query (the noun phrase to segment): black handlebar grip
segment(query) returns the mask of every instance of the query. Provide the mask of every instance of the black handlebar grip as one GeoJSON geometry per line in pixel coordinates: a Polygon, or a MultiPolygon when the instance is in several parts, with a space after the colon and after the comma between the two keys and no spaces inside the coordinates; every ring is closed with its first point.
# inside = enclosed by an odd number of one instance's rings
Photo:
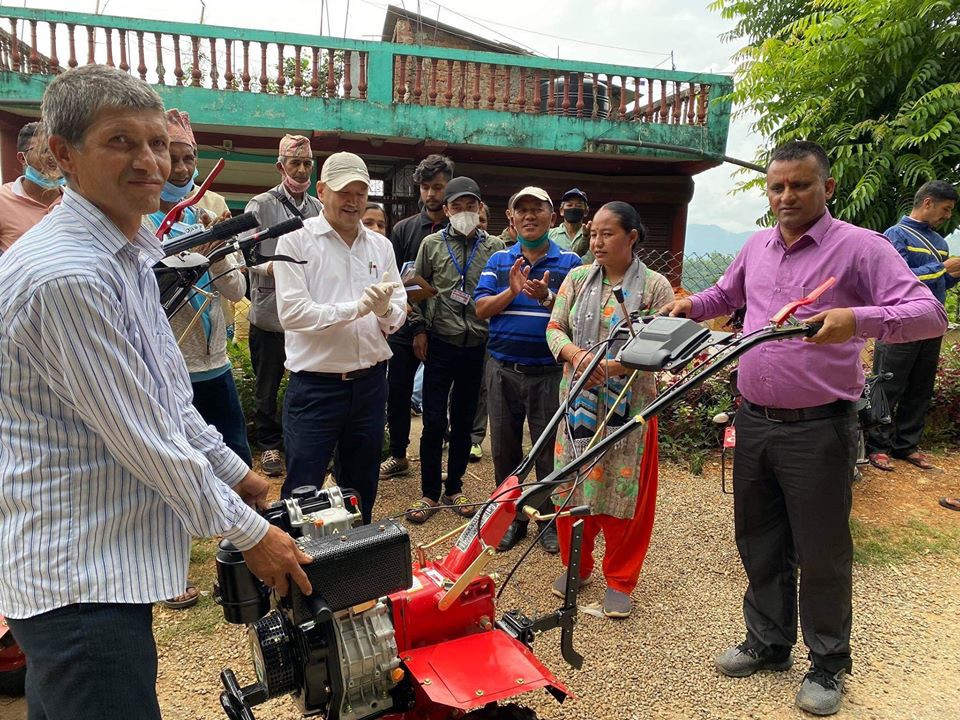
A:
{"type": "Polygon", "coordinates": [[[807,323],[807,329],[805,335],[807,337],[811,337],[817,334],[823,327],[823,322],[818,322],[816,323],[807,323]]]}
{"type": "Polygon", "coordinates": [[[612,288],[612,292],[617,302],[622,305],[624,302],[624,297],[621,285],[617,285],[612,288]]]}

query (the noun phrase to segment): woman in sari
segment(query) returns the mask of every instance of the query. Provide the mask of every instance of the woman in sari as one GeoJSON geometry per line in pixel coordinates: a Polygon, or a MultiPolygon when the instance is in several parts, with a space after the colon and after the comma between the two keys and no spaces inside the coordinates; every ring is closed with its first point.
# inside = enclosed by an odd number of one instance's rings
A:
{"type": "MultiPolygon", "coordinates": [[[[560,401],[593,358],[592,346],[605,339],[623,315],[611,290],[620,285],[628,311],[653,311],[674,300],[670,282],[663,276],[647,268],[635,254],[646,234],[636,209],[621,201],[604,204],[595,216],[591,228],[590,248],[596,260],[569,273],[557,296],[547,331],[548,344],[559,361],[565,362],[560,401]]],[[[606,548],[601,567],[606,586],[602,610],[607,617],[624,618],[633,610],[630,595],[637,583],[653,528],[658,472],[657,424],[655,419],[611,447],[595,466],[584,468],[580,483],[570,482],[554,498],[558,506],[566,502],[566,508],[589,504],[592,514],[585,518],[581,568],[581,587],[592,582],[594,541],[603,531],[606,548]]],[[[613,359],[616,348],[606,348],[606,356],[588,380],[587,388],[575,399],[559,429],[555,451],[556,467],[561,468],[586,450],[613,406],[617,403],[598,440],[624,424],[656,395],[652,373],[632,373],[613,359]]],[[[556,519],[563,564],[569,565],[572,518],[556,519]]],[[[564,596],[565,573],[552,584],[553,593],[564,596]]]]}

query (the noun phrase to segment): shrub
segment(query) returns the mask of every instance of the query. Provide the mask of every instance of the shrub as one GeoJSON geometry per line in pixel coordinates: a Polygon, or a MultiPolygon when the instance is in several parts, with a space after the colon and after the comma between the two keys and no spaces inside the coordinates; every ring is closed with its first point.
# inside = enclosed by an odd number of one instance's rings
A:
{"type": "Polygon", "coordinates": [[[701,474],[706,455],[720,447],[723,427],[712,422],[712,418],[718,413],[730,410],[732,402],[729,386],[729,375],[732,368],[723,370],[689,392],[671,408],[661,415],[659,421],[659,439],[661,456],[676,463],[687,466],[694,474],[701,474]]]}

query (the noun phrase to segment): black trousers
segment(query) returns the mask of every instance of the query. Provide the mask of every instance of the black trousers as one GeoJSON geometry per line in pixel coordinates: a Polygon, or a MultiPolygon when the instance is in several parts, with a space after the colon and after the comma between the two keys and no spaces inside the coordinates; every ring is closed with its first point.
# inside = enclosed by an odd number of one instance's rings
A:
{"type": "Polygon", "coordinates": [[[405,458],[409,440],[411,421],[411,404],[415,375],[420,362],[414,353],[412,345],[400,343],[389,343],[393,355],[389,361],[388,375],[387,424],[389,432],[391,456],[395,458],[405,458]]]}
{"type": "Polygon", "coordinates": [[[287,474],[281,490],[281,497],[289,497],[293,489],[301,485],[313,485],[319,487],[335,450],[338,458],[337,485],[355,490],[360,498],[364,523],[370,523],[378,487],[379,469],[384,427],[384,412],[387,394],[386,363],[381,363],[373,372],[354,380],[342,380],[305,372],[291,373],[284,404],[284,432],[287,474]]]}
{"type": "MultiPolygon", "coordinates": [[[[481,385],[478,400],[477,410],[474,419],[471,437],[471,445],[481,445],[486,436],[488,425],[488,397],[486,380],[484,380],[481,385]]],[[[487,368],[492,360],[488,352],[484,356],[484,360],[483,377],[486,378],[487,368]]]]}
{"type": "MultiPolygon", "coordinates": [[[[538,374],[521,373],[491,356],[486,364],[486,382],[491,444],[497,485],[512,473],[523,459],[523,427],[525,419],[533,442],[543,434],[559,405],[559,391],[562,374],[562,366],[551,366],[538,374]]],[[[554,469],[554,441],[550,441],[536,459],[535,467],[537,480],[544,480],[554,469]]],[[[540,508],[541,512],[553,512],[553,500],[548,496],[540,508]]]]}
{"type": "Polygon", "coordinates": [[[450,433],[447,470],[446,495],[453,495],[462,491],[462,478],[466,470],[471,442],[471,436],[483,374],[485,346],[460,347],[431,336],[428,345],[428,356],[425,364],[423,398],[423,427],[420,446],[421,464],[421,480],[423,496],[435,501],[439,500],[443,489],[442,472],[442,447],[448,420],[447,409],[448,397],[450,413],[449,419],[450,433]]]}
{"type": "Polygon", "coordinates": [[[152,629],[152,606],[148,604],[113,604],[86,603],[67,606],[23,620],[6,619],[27,658],[26,692],[28,707],[27,720],[119,720],[123,719],[160,720],[161,715],[156,693],[157,655],[152,629]]]}
{"type": "Polygon", "coordinates": [[[867,439],[867,449],[869,453],[884,453],[899,457],[906,457],[919,449],[924,429],[926,415],[931,404],[942,341],[941,337],[899,344],[876,343],[873,369],[875,374],[890,372],[894,376],[882,385],[892,410],[892,423],[880,426],[869,433],[867,439]]]}
{"type": "Polygon", "coordinates": [[[249,328],[249,344],[252,366],[255,377],[255,396],[256,408],[253,420],[256,443],[264,450],[281,449],[283,441],[282,427],[278,414],[277,398],[284,371],[285,356],[284,333],[263,330],[251,324],[249,328]]]}
{"type": "Polygon", "coordinates": [[[831,418],[792,423],[775,423],[744,404],[736,413],[737,441],[734,458],[735,539],[749,583],[742,603],[748,644],[776,659],[784,659],[797,640],[798,568],[800,623],[812,663],[831,672],[851,668],[850,639],[852,616],[852,542],[849,525],[853,471],[856,457],[857,431],[855,412],[831,418]]]}

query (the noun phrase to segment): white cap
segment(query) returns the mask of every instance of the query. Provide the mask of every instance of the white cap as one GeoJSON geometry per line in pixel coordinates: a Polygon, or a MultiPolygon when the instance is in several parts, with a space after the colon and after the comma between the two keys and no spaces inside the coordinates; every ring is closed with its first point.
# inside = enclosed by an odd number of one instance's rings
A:
{"type": "Polygon", "coordinates": [[[321,168],[320,181],[335,191],[340,191],[351,182],[360,181],[369,187],[370,181],[368,170],[363,160],[355,154],[347,152],[338,152],[328,157],[321,168]]]}
{"type": "Polygon", "coordinates": [[[513,201],[511,205],[511,208],[523,197],[529,196],[549,204],[553,208],[553,203],[548,193],[541,188],[534,186],[528,186],[517,192],[513,197],[513,201]]]}

